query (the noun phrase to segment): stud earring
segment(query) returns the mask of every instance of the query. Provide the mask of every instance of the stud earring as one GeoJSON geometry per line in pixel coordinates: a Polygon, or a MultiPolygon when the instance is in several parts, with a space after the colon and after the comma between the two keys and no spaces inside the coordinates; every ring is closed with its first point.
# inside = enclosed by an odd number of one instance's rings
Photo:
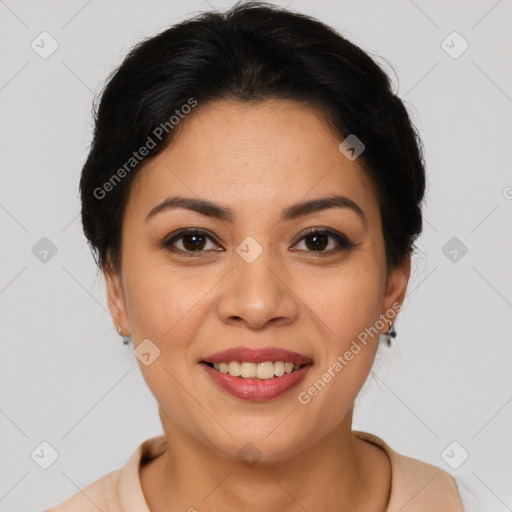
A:
{"type": "Polygon", "coordinates": [[[128,345],[131,341],[131,339],[130,337],[126,337],[121,334],[121,328],[122,327],[118,326],[118,332],[121,337],[123,337],[123,343],[124,345],[128,345]]]}
{"type": "Polygon", "coordinates": [[[389,330],[385,333],[386,340],[385,338],[386,346],[391,347],[391,338],[395,338],[397,334],[393,324],[388,320],[389,324],[390,322],[390,326],[389,330]]]}

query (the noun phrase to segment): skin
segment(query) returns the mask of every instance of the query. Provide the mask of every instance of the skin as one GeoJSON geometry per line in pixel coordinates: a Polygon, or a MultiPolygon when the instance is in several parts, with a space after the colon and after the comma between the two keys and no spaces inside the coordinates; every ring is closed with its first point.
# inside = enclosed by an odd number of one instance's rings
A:
{"type": "MultiPolygon", "coordinates": [[[[342,139],[330,129],[318,110],[287,100],[272,100],[254,105],[224,100],[197,107],[181,124],[172,144],[144,167],[135,181],[126,208],[122,236],[122,265],[119,274],[104,269],[111,315],[124,336],[130,334],[135,347],[148,337],[162,352],[149,367],[138,362],[146,383],[156,399],[169,450],[140,469],[141,485],[151,512],[186,510],[317,511],[385,511],[389,498],[391,478],[390,462],[382,450],[351,435],[353,403],[372,367],[378,344],[377,335],[306,406],[298,402],[297,393],[308,389],[349,348],[353,340],[396,304],[402,305],[410,273],[409,257],[402,267],[388,270],[376,189],[357,161],[349,161],[337,148],[342,139]],[[312,358],[314,365],[299,386],[278,399],[258,404],[236,398],[217,387],[198,362],[210,353],[240,345],[255,347],[279,346],[312,358]],[[148,212],[169,196],[202,198],[232,209],[236,217],[231,223],[182,208],[163,211],[145,221],[148,212]],[[286,222],[279,221],[282,210],[295,202],[340,194],[354,200],[364,212],[366,222],[350,208],[330,208],[286,222]],[[176,230],[190,227],[207,228],[214,236],[195,257],[173,253],[160,245],[176,230]],[[357,246],[322,256],[302,234],[307,228],[329,228],[345,235],[357,246]],[[264,249],[261,255],[250,265],[237,254],[236,247],[249,235],[264,249]],[[254,466],[244,465],[236,454],[249,440],[262,455],[254,466]]],[[[182,237],[173,244],[177,249],[191,248],[182,237]]],[[[329,237],[326,251],[339,245],[329,237]]]]}

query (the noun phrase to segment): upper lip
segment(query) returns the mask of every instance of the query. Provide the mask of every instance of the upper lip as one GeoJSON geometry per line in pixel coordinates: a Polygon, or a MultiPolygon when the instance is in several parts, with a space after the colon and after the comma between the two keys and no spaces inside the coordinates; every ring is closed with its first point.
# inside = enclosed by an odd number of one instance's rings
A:
{"type": "Polygon", "coordinates": [[[278,361],[289,362],[300,365],[312,363],[312,360],[298,353],[288,350],[276,347],[253,348],[240,346],[216,352],[202,359],[203,362],[218,363],[235,361],[259,363],[270,361],[278,361]]]}

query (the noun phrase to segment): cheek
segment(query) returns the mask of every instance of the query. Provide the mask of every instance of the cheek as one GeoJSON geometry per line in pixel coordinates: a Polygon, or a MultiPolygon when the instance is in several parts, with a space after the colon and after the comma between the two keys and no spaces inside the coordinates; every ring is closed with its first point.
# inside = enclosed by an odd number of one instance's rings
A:
{"type": "Polygon", "coordinates": [[[197,350],[191,350],[192,343],[199,327],[203,324],[208,312],[212,306],[208,293],[212,286],[212,282],[202,279],[180,278],[180,274],[168,268],[156,268],[146,269],[142,272],[132,267],[131,277],[126,287],[129,303],[128,307],[135,349],[142,340],[150,339],[158,347],[159,355],[147,367],[141,360],[137,362],[146,384],[167,417],[192,434],[200,436],[202,425],[208,421],[197,412],[197,402],[201,402],[201,390],[196,389],[193,376],[197,361],[197,350]]]}
{"type": "Polygon", "coordinates": [[[378,278],[370,273],[355,273],[352,278],[332,280],[311,308],[329,328],[324,333],[319,363],[307,383],[299,389],[297,399],[309,417],[317,418],[315,429],[319,437],[326,435],[339,424],[353,404],[355,399],[367,378],[372,367],[378,346],[379,335],[372,327],[378,319],[380,302],[378,278]]]}
{"type": "Polygon", "coordinates": [[[319,364],[311,378],[301,389],[303,393],[299,398],[299,402],[313,415],[322,419],[323,423],[317,428],[327,431],[340,421],[350,407],[365,381],[372,367],[380,335],[372,328],[379,318],[381,304],[382,284],[382,271],[375,261],[369,259],[356,265],[346,267],[329,275],[327,279],[317,279],[315,285],[309,280],[304,281],[303,295],[309,289],[317,290],[315,294],[308,293],[308,306],[327,328],[323,330],[319,364]]]}
{"type": "Polygon", "coordinates": [[[198,314],[205,316],[205,309],[208,293],[212,286],[212,279],[197,278],[187,273],[180,272],[168,266],[161,266],[152,264],[143,269],[132,265],[127,281],[126,290],[128,311],[136,341],[147,338],[159,340],[160,344],[170,346],[175,351],[190,338],[193,323],[197,323],[198,314]]]}
{"type": "Polygon", "coordinates": [[[308,305],[325,324],[337,350],[341,350],[362,332],[374,324],[379,317],[382,298],[382,276],[376,265],[369,261],[365,264],[344,268],[337,272],[333,272],[325,278],[318,279],[313,283],[307,280],[303,291],[304,297],[308,297],[308,305]],[[313,288],[316,292],[312,293],[313,288]]]}

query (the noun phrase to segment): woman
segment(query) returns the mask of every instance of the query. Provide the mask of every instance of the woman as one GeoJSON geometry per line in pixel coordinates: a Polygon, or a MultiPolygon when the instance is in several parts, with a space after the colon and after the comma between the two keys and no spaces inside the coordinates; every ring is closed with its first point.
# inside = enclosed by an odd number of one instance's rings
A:
{"type": "Polygon", "coordinates": [[[99,510],[133,512],[192,510],[425,511],[462,511],[462,505],[454,479],[441,469],[396,453],[377,436],[352,430],[353,402],[370,372],[380,339],[391,341],[407,288],[413,244],[421,231],[425,175],[421,144],[401,100],[392,92],[388,77],[365,52],[319,21],[265,4],[238,4],[226,13],[207,13],[175,26],[135,47],[106,85],[97,114],[94,141],[80,180],[83,228],[106,280],[109,307],[115,326],[126,343],[132,342],[146,383],[158,402],[164,434],[143,442],[122,469],[108,474],[54,508],[52,512],[99,510]]]}

